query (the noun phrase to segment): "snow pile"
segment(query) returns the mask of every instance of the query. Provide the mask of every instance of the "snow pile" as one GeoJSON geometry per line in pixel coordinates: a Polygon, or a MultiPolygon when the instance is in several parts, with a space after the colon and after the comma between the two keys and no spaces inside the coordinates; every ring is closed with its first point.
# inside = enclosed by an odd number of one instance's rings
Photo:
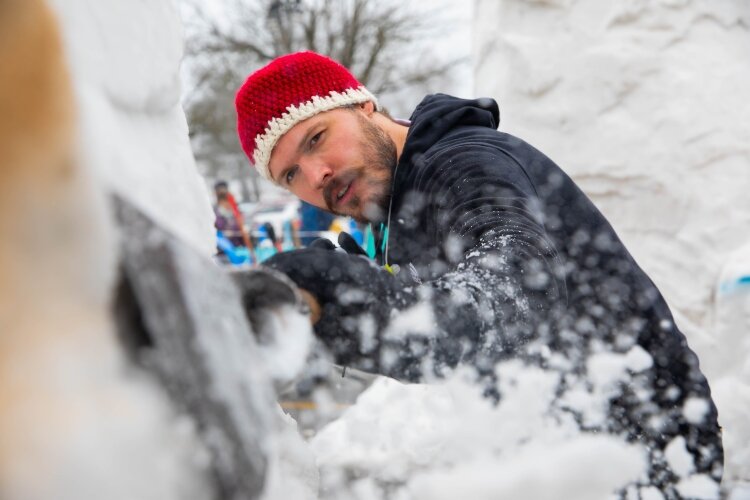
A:
{"type": "Polygon", "coordinates": [[[612,436],[580,433],[572,414],[555,403],[560,376],[558,372],[525,366],[519,362],[508,362],[499,366],[497,371],[502,398],[497,407],[482,396],[469,371],[459,370],[444,383],[432,385],[405,385],[384,377],[376,381],[340,419],[328,425],[311,442],[321,470],[322,499],[452,499],[462,497],[479,499],[514,498],[557,498],[600,499],[644,475],[646,456],[643,449],[612,436]]]}
{"type": "Polygon", "coordinates": [[[658,286],[673,309],[678,324],[699,357],[714,394],[725,435],[726,459],[725,480],[750,480],[750,421],[743,414],[750,405],[750,382],[746,360],[750,359],[750,343],[746,340],[750,315],[746,287],[725,285],[730,274],[737,280],[749,271],[747,259],[738,248],[750,242],[750,180],[750,124],[746,111],[750,94],[748,56],[750,16],[745,0],[722,0],[710,3],[687,0],[658,0],[650,2],[599,2],[595,0],[479,0],[475,6],[475,38],[474,55],[476,94],[498,98],[502,117],[500,129],[520,136],[538,147],[566,170],[607,216],[635,258],[658,286]]]}
{"type": "Polygon", "coordinates": [[[266,476],[266,482],[261,500],[313,500],[318,498],[319,480],[318,470],[315,466],[315,457],[307,444],[303,440],[298,430],[296,421],[277,406],[275,409],[278,422],[275,437],[275,447],[271,450],[270,461],[270,466],[266,476]]]}

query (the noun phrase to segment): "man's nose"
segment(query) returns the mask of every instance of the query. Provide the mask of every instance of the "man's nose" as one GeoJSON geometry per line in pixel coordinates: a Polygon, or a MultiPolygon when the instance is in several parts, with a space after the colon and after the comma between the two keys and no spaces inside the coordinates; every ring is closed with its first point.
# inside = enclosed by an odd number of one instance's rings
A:
{"type": "Polygon", "coordinates": [[[332,177],[333,171],[329,164],[323,161],[310,161],[300,166],[307,171],[305,173],[310,181],[311,187],[321,190],[332,177]]]}

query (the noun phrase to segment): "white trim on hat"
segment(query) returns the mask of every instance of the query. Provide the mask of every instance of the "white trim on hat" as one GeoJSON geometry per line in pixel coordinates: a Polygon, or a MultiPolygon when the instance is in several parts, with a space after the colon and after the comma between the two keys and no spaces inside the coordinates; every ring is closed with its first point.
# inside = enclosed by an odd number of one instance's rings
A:
{"type": "Polygon", "coordinates": [[[379,106],[376,99],[363,85],[355,89],[351,88],[341,93],[332,90],[326,97],[314,96],[308,101],[296,106],[291,105],[286,108],[287,112],[270,120],[263,134],[256,136],[255,141],[255,148],[253,153],[254,165],[263,178],[274,181],[270,174],[269,164],[272,151],[279,139],[298,123],[322,112],[349,105],[372,101],[378,110],[379,106]]]}

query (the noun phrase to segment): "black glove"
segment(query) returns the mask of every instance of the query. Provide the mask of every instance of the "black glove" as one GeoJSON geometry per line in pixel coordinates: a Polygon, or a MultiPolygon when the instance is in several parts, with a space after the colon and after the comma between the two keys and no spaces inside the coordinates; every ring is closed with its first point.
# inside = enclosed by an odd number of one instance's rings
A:
{"type": "MultiPolygon", "coordinates": [[[[342,231],[338,236],[338,243],[340,248],[344,250],[349,254],[367,257],[367,253],[365,251],[350,234],[342,231]]],[[[335,250],[336,246],[327,238],[317,238],[308,245],[308,248],[317,248],[322,249],[335,250]]]]}
{"type": "Polygon", "coordinates": [[[316,335],[324,342],[333,353],[337,363],[346,365],[356,364],[365,369],[377,369],[375,357],[370,356],[379,345],[378,336],[389,319],[391,311],[398,304],[398,287],[392,275],[365,257],[349,254],[337,249],[330,243],[316,241],[309,248],[279,253],[265,261],[264,265],[286,274],[298,287],[311,293],[318,301],[321,307],[321,318],[315,326],[316,335]],[[368,358],[374,365],[356,363],[363,358],[368,358]]]}
{"type": "Polygon", "coordinates": [[[335,246],[329,239],[322,237],[313,240],[308,246],[308,248],[315,248],[327,250],[335,250],[335,246]]]}
{"type": "Polygon", "coordinates": [[[348,253],[354,255],[359,255],[367,257],[367,255],[365,251],[356,241],[350,234],[342,231],[338,236],[338,240],[339,246],[343,249],[348,253]]]}

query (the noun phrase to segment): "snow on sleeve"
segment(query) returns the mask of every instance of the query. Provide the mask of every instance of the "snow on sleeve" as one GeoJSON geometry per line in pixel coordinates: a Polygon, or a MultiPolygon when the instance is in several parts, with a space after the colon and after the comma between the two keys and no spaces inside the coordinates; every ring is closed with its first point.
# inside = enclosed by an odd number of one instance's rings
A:
{"type": "MultiPolygon", "coordinates": [[[[652,357],[642,348],[636,345],[624,354],[607,351],[603,351],[592,355],[587,361],[587,377],[575,377],[569,374],[567,378],[569,388],[561,398],[561,406],[578,414],[585,426],[592,427],[604,426],[608,417],[609,398],[617,394],[619,385],[630,380],[630,373],[638,373],[651,367],[653,363],[652,357]]],[[[637,390],[638,386],[632,385],[633,389],[637,390]]]]}
{"type": "Polygon", "coordinates": [[[695,424],[700,424],[705,418],[708,413],[710,407],[708,401],[702,398],[690,397],[685,402],[683,406],[683,414],[688,422],[695,424]]]}
{"type": "Polygon", "coordinates": [[[685,438],[681,436],[678,436],[669,443],[665,450],[665,456],[673,472],[681,477],[688,477],[695,469],[694,459],[687,449],[685,438]]]}
{"type": "Polygon", "coordinates": [[[715,500],[720,498],[719,485],[713,480],[705,474],[697,474],[678,482],[677,489],[683,498],[688,498],[698,500],[715,500]]]}
{"type": "Polygon", "coordinates": [[[426,300],[421,300],[413,306],[398,313],[400,314],[393,317],[383,334],[384,338],[389,339],[400,339],[409,334],[422,334],[427,335],[434,332],[436,328],[436,322],[434,313],[431,304],[426,300]]]}

